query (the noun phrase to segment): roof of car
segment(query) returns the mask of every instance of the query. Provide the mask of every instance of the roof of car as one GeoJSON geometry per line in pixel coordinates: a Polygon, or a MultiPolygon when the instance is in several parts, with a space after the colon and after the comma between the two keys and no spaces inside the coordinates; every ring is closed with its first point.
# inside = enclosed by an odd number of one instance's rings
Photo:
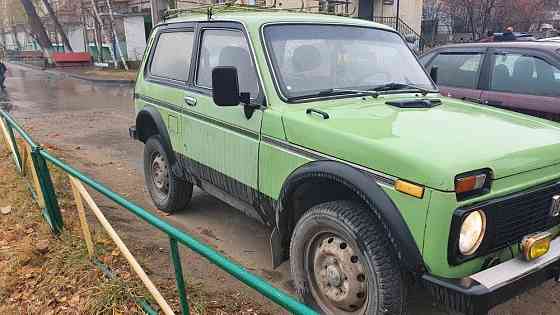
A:
{"type": "MultiPolygon", "coordinates": [[[[339,24],[360,26],[373,27],[391,30],[393,29],[385,25],[361,19],[324,14],[312,13],[298,13],[290,11],[280,11],[276,12],[262,11],[242,11],[240,12],[216,13],[212,16],[212,21],[233,21],[242,23],[248,25],[261,25],[269,23],[281,23],[285,22],[302,23],[316,23],[339,24]]],[[[174,18],[167,20],[161,24],[185,22],[199,22],[208,21],[206,14],[192,14],[174,18]]]]}
{"type": "Polygon", "coordinates": [[[513,41],[509,42],[491,42],[473,43],[453,44],[437,47],[433,50],[438,50],[452,48],[482,48],[486,47],[499,48],[523,48],[543,50],[552,51],[557,51],[560,47],[560,43],[552,41],[513,41]]]}

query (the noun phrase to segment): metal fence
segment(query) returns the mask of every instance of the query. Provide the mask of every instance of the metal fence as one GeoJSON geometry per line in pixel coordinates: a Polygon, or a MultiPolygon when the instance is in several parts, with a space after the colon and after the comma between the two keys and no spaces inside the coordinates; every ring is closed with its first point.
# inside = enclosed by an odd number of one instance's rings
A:
{"type": "MultiPolygon", "coordinates": [[[[239,265],[226,258],[207,245],[159,218],[150,212],[128,200],[54,156],[37,144],[31,138],[6,111],[0,109],[0,127],[13,156],[17,169],[21,173],[25,173],[27,164],[31,170],[33,193],[42,209],[42,214],[54,233],[58,234],[63,230],[64,225],[47,162],[68,174],[76,202],[83,233],[90,256],[97,264],[91,238],[85,217],[83,200],[89,206],[101,224],[109,234],[130,264],[132,268],[138,275],[165,314],[173,314],[172,310],[118,236],[88,193],[83,184],[88,186],[129,211],[154,227],[168,235],[170,247],[171,259],[175,271],[176,285],[183,314],[189,314],[189,308],[185,288],[185,284],[179,252],[178,244],[186,246],[226,272],[293,314],[317,314],[316,312],[284,292],[274,287],[263,279],[249,272],[239,265]],[[19,147],[14,130],[21,138],[22,148],[19,147]]],[[[146,303],[139,303],[148,314],[156,314],[152,307],[146,303]]]]}

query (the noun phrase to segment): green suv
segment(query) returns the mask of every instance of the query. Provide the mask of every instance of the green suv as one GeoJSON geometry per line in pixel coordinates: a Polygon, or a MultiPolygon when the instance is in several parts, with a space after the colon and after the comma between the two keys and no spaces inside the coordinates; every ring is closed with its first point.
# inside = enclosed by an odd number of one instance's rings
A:
{"type": "Polygon", "coordinates": [[[229,12],[207,17],[176,17],[157,26],[152,33],[135,88],[136,125],[130,129],[131,136],[145,143],[144,160],[146,184],[156,207],[169,213],[187,208],[194,185],[237,208],[257,220],[274,228],[270,240],[274,267],[289,259],[295,288],[302,301],[325,314],[404,314],[410,285],[429,289],[436,301],[463,313],[483,314],[496,305],[551,278],[558,279],[560,267],[560,165],[560,125],[540,119],[443,97],[397,31],[369,21],[317,14],[268,12],[229,12]]]}

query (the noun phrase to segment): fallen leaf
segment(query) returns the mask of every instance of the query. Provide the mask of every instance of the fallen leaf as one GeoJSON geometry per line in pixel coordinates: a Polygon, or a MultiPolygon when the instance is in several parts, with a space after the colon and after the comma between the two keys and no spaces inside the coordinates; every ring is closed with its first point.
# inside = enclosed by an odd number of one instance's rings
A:
{"type": "Polygon", "coordinates": [[[4,214],[2,215],[6,215],[8,214],[13,210],[11,206],[7,206],[5,207],[0,207],[0,213],[4,214]]]}
{"type": "Polygon", "coordinates": [[[35,248],[39,253],[44,254],[48,252],[49,248],[49,241],[47,240],[41,240],[39,241],[38,241],[35,248]]]}

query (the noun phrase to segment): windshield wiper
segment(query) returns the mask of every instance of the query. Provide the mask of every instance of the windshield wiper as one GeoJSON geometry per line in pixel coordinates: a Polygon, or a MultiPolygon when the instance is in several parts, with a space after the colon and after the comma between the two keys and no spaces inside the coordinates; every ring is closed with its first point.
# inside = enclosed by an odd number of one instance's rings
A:
{"type": "Polygon", "coordinates": [[[363,94],[370,95],[376,98],[379,94],[377,91],[368,89],[368,90],[343,89],[335,88],[329,88],[331,89],[326,89],[319,92],[314,95],[319,96],[338,95],[349,94],[363,94]]]}
{"type": "Polygon", "coordinates": [[[422,93],[423,97],[429,93],[434,92],[434,91],[423,88],[413,85],[405,83],[392,82],[390,83],[389,83],[377,86],[370,89],[368,90],[379,92],[393,91],[404,90],[411,90],[422,93]]]}

